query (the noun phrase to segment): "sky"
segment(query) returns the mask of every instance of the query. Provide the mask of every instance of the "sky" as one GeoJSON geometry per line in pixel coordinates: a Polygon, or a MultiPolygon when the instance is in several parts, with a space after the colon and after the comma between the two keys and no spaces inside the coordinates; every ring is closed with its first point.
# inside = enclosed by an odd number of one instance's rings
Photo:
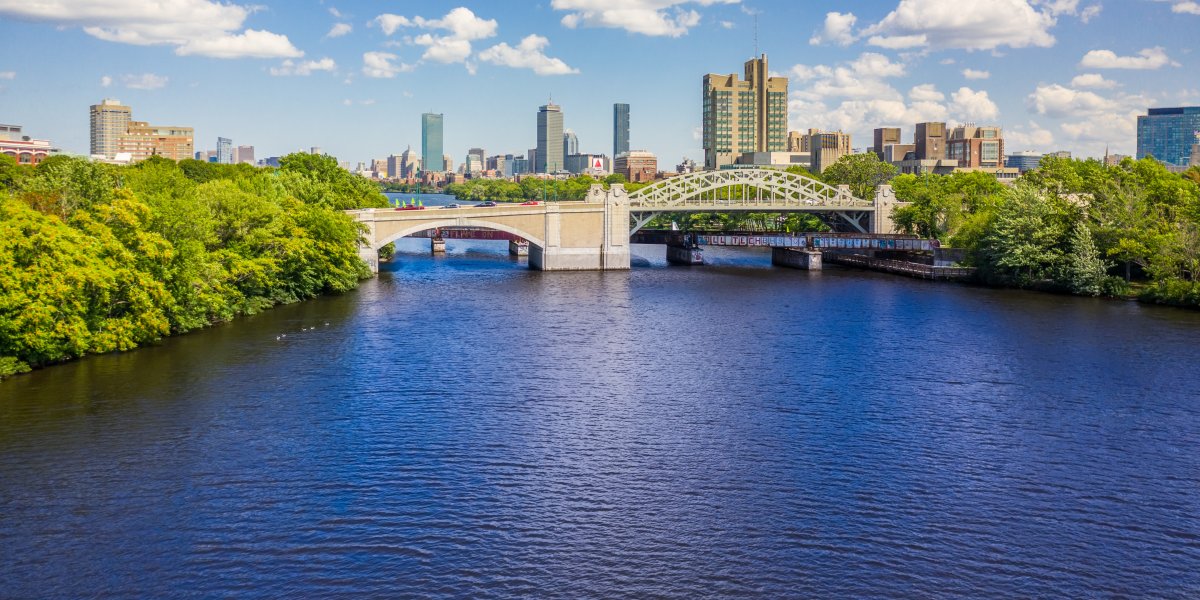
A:
{"type": "Polygon", "coordinates": [[[197,150],[214,149],[218,135],[255,148],[259,159],[317,146],[351,165],[420,147],[420,113],[445,114],[445,147],[457,166],[470,147],[483,147],[488,154],[522,153],[536,145],[536,112],[550,98],[564,110],[565,127],[577,132],[581,152],[612,154],[612,103],[631,104],[631,148],[653,151],[665,169],[687,157],[700,161],[701,81],[705,73],[739,73],[756,51],[767,54],[772,74],[789,77],[789,129],[818,128],[852,133],[854,148],[868,147],[873,127],[900,126],[907,142],[919,120],[1004,126],[1007,152],[1071,150],[1077,157],[1135,153],[1136,116],[1150,107],[1200,105],[1200,0],[580,0],[397,1],[287,0],[0,0],[0,122],[24,126],[26,135],[50,140],[66,152],[88,153],[88,106],[110,97],[132,106],[135,120],[195,127],[197,150]]]}

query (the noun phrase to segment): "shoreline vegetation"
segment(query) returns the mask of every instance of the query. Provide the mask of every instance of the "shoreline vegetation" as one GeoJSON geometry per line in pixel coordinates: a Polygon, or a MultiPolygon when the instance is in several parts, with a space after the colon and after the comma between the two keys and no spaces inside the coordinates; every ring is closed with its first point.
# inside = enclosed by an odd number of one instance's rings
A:
{"type": "MultiPolygon", "coordinates": [[[[333,158],[299,153],[282,158],[279,169],[152,158],[130,166],[105,165],[66,156],[51,157],[32,169],[0,154],[0,378],[87,355],[126,350],[287,303],[350,290],[371,274],[356,254],[361,228],[342,210],[388,206],[380,185],[342,170],[333,158]]],[[[1200,167],[1178,175],[1150,158],[1108,167],[1095,160],[1048,159],[1010,187],[985,174],[903,175],[871,154],[849,155],[819,175],[795,168],[789,170],[835,185],[848,184],[858,197],[873,197],[876,186],[889,182],[904,205],[892,215],[901,232],[939,239],[945,247],[963,248],[982,284],[1088,296],[1104,296],[1192,308],[1200,306],[1200,167]]],[[[602,179],[580,176],[565,180],[473,180],[447,186],[442,192],[466,201],[582,200],[591,184],[625,184],[630,191],[643,187],[616,175],[602,179]]],[[[818,231],[828,229],[813,215],[712,214],[662,214],[657,225],[818,231]]],[[[384,259],[395,250],[381,249],[384,259]]]]}
{"type": "Polygon", "coordinates": [[[358,256],[359,227],[343,209],[386,206],[386,199],[373,183],[345,171],[330,157],[296,154],[283,158],[279,169],[152,158],[130,166],[105,165],[66,156],[52,157],[33,168],[16,165],[9,156],[0,156],[0,378],[87,355],[129,350],[161,339],[324,294],[348,291],[371,274],[358,256]]]}

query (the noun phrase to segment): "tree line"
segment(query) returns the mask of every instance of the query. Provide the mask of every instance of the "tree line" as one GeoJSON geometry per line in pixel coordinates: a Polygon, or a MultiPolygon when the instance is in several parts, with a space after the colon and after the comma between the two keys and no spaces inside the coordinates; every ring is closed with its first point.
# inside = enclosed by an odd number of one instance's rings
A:
{"type": "Polygon", "coordinates": [[[386,199],[373,183],[340,169],[333,158],[295,153],[282,159],[279,169],[152,158],[130,166],[105,165],[67,156],[50,157],[32,169],[0,154],[0,377],[89,354],[131,349],[160,339],[321,294],[349,290],[371,274],[358,256],[359,225],[341,210],[386,206],[386,199]]]}

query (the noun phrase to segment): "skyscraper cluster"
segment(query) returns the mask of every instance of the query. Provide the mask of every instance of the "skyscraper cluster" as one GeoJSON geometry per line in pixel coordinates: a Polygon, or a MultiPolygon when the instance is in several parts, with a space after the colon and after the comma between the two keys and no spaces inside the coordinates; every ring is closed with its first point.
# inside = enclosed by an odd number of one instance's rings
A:
{"type": "Polygon", "coordinates": [[[90,153],[97,158],[108,161],[135,162],[154,156],[161,156],[174,160],[192,158],[194,130],[190,127],[152,125],[147,122],[132,120],[132,108],[115,99],[104,99],[101,103],[90,106],[90,153]]]}

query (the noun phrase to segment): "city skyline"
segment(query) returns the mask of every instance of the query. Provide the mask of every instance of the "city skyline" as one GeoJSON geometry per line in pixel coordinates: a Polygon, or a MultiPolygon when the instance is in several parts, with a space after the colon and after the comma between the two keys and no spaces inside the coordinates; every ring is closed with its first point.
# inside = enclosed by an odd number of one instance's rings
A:
{"type": "Polygon", "coordinates": [[[960,1],[951,16],[934,0],[882,0],[857,3],[850,14],[833,1],[809,6],[737,0],[630,2],[639,18],[625,21],[588,0],[554,0],[546,6],[497,6],[470,2],[431,3],[420,8],[359,2],[245,5],[186,0],[148,20],[144,2],[126,0],[103,11],[65,1],[50,7],[0,1],[0,29],[15,47],[52,40],[45,52],[0,62],[0,93],[9,109],[1,119],[72,153],[89,152],[88,107],[111,96],[134,108],[140,120],[194,127],[199,151],[219,137],[254,146],[261,158],[316,146],[351,163],[387,156],[420,144],[420,114],[446,114],[445,154],[461,158],[469,147],[495,148],[494,153],[517,153],[534,146],[536,109],[552,94],[585,154],[610,152],[613,103],[631,104],[630,146],[654,151],[664,163],[702,158],[697,81],[706,73],[737,73],[756,50],[771,57],[771,74],[789,77],[789,130],[840,129],[852,134],[854,148],[868,147],[874,127],[900,127],[904,141],[912,139],[915,122],[938,121],[1002,126],[1010,152],[1068,150],[1080,156],[1099,156],[1104,150],[1133,155],[1136,149],[1136,116],[1154,107],[1200,105],[1200,90],[1185,75],[1196,68],[1194,29],[1200,22],[1200,7],[1185,1],[1108,2],[1049,0],[960,1]],[[224,87],[238,94],[212,96],[224,87]]]}

